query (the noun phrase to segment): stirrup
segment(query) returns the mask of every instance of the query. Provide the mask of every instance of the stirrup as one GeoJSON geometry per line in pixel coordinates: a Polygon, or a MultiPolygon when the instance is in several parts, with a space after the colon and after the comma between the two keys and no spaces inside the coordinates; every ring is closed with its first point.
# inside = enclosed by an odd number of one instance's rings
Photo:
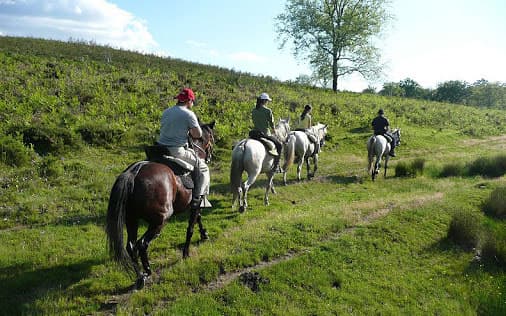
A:
{"type": "Polygon", "coordinates": [[[204,195],[201,199],[200,206],[202,208],[212,208],[212,205],[207,198],[208,197],[204,195]]]}

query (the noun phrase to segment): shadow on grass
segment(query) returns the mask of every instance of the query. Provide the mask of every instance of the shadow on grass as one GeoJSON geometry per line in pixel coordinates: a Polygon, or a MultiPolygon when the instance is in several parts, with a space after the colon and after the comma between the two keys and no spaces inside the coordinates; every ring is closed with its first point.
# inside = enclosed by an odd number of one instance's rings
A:
{"type": "Polygon", "coordinates": [[[71,286],[89,275],[92,267],[102,263],[99,259],[94,259],[72,264],[55,266],[55,267],[40,269],[31,269],[31,266],[25,265],[13,266],[0,269],[0,282],[2,285],[0,288],[0,309],[4,315],[18,315],[41,314],[37,309],[36,300],[50,296],[52,292],[65,291],[71,286]]]}

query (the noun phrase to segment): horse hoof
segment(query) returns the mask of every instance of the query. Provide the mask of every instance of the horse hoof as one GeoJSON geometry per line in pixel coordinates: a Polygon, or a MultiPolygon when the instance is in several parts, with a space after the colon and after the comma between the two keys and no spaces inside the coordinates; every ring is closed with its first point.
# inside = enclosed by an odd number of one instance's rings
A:
{"type": "Polygon", "coordinates": [[[189,250],[187,249],[183,249],[183,259],[185,259],[189,258],[189,250]]]}
{"type": "Polygon", "coordinates": [[[146,281],[147,281],[148,277],[147,275],[142,275],[136,280],[135,287],[138,290],[142,289],[145,285],[146,281]]]}
{"type": "Polygon", "coordinates": [[[243,213],[245,210],[244,206],[240,206],[238,210],[240,213],[243,213]]]}
{"type": "Polygon", "coordinates": [[[209,240],[209,236],[207,232],[208,231],[204,231],[204,232],[200,234],[201,239],[202,241],[206,241],[209,240]]]}

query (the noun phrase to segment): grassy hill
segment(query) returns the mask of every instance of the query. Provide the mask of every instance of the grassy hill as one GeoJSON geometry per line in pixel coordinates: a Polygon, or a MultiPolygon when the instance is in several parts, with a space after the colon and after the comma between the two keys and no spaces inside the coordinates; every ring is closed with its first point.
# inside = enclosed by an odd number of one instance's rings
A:
{"type": "Polygon", "coordinates": [[[80,43],[69,43],[23,38],[0,37],[0,279],[5,286],[0,291],[2,310],[10,314],[91,314],[95,313],[152,314],[288,314],[412,313],[417,314],[504,314],[506,303],[504,264],[505,222],[486,215],[482,206],[505,185],[506,111],[373,95],[340,92],[280,82],[270,77],[261,77],[226,69],[80,43]],[[116,176],[131,162],[145,158],[142,147],[156,140],[160,115],[183,85],[195,90],[198,101],[195,111],[203,122],[216,121],[217,153],[210,166],[212,175],[211,200],[216,207],[204,214],[204,222],[211,235],[210,243],[192,244],[190,260],[181,260],[180,246],[184,239],[187,215],[175,216],[149,248],[155,275],[146,289],[133,293],[128,290],[132,280],[108,260],[103,227],[109,192],[116,176]],[[243,215],[231,210],[228,178],[231,144],[247,135],[250,125],[249,114],[258,93],[269,92],[275,117],[297,118],[306,102],[312,104],[314,120],[329,124],[329,140],[321,157],[320,168],[314,181],[294,182],[294,169],[289,174],[290,184],[283,188],[276,177],[277,192],[268,208],[262,205],[264,178],[258,180],[250,195],[251,210],[243,215]],[[369,123],[380,107],[384,109],[392,124],[402,128],[402,144],[387,178],[372,183],[365,169],[365,142],[370,133],[369,123]],[[473,259],[477,254],[457,243],[449,232],[458,218],[469,219],[463,232],[471,231],[481,242],[476,247],[495,242],[496,263],[473,259]],[[395,169],[423,159],[423,172],[407,177],[393,177],[395,169]],[[260,272],[258,293],[245,286],[240,278],[249,272],[260,272]],[[471,171],[488,164],[500,172],[499,176],[471,171]]]}

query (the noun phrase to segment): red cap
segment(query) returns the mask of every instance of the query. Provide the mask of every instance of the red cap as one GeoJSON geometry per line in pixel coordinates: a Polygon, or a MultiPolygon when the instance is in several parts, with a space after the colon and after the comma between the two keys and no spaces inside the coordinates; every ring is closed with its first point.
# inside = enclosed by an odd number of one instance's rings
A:
{"type": "Polygon", "coordinates": [[[189,88],[183,88],[181,91],[175,98],[176,99],[180,102],[185,102],[189,100],[191,100],[195,101],[195,99],[194,92],[189,88]]]}

